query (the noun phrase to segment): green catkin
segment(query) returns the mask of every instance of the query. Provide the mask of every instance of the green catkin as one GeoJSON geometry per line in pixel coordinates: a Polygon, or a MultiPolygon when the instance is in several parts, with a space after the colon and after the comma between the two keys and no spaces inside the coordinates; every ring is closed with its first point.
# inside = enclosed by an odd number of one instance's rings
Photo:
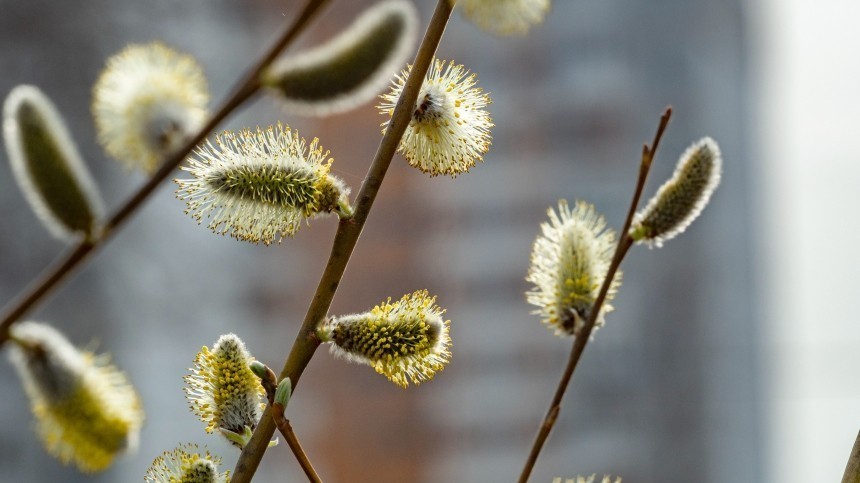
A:
{"type": "Polygon", "coordinates": [[[93,237],[99,229],[102,206],[101,199],[59,114],[49,99],[37,88],[30,86],[19,86],[10,93],[5,102],[3,131],[8,154],[16,180],[37,215],[56,237],[67,239],[77,234],[93,237]]]}

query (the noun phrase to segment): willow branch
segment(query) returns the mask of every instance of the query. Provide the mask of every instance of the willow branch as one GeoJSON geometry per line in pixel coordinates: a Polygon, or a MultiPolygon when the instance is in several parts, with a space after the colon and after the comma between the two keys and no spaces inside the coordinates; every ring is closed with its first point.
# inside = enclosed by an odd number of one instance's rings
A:
{"type": "MultiPolygon", "coordinates": [[[[316,326],[326,315],[349,260],[401,138],[409,123],[421,87],[453,9],[453,3],[448,0],[438,0],[437,5],[414,61],[413,66],[378,149],[357,196],[355,210],[352,217],[340,221],[329,258],[295,341],[280,374],[281,379],[289,377],[295,389],[303,372],[320,344],[315,334],[316,326]]],[[[248,444],[244,448],[233,472],[231,483],[248,483],[252,478],[275,430],[271,409],[267,409],[248,444]]]]}
{"type": "Polygon", "coordinates": [[[858,433],[854,444],[843,476],[842,483],[856,483],[860,482],[860,433],[858,433]]]}
{"type": "Polygon", "coordinates": [[[276,426],[285,439],[300,465],[311,483],[322,483],[321,479],[317,473],[300,443],[289,421],[283,417],[284,407],[276,402],[272,407],[273,409],[273,416],[276,426]]]}
{"type": "Polygon", "coordinates": [[[652,143],[643,147],[638,176],[631,204],[626,217],[613,258],[585,324],[580,332],[576,334],[566,368],[560,380],[549,408],[535,438],[534,442],[519,479],[519,483],[526,483],[528,480],[540,453],[560,413],[562,400],[587,344],[616,273],[633,242],[628,233],[642,194],[646,180],[660,141],[671,116],[671,108],[667,108],[661,117],[659,125],[652,143]]]}
{"type": "Polygon", "coordinates": [[[64,280],[88,259],[95,250],[109,241],[114,233],[136,212],[162,182],[169,176],[200,142],[204,140],[219,124],[260,90],[259,78],[261,73],[304,29],[329,0],[309,0],[299,15],[277,40],[247,72],[202,128],[181,147],[171,154],[154,174],[126,201],[109,217],[102,230],[95,238],[81,240],[61,259],[42,273],[15,299],[4,308],[0,317],[0,346],[8,340],[10,327],[31,310],[48,295],[64,280]]]}

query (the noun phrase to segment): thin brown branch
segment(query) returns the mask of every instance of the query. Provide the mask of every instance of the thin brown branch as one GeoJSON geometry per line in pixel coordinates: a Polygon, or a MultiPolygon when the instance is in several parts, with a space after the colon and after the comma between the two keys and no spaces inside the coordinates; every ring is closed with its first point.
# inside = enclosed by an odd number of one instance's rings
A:
{"type": "Polygon", "coordinates": [[[98,248],[106,243],[122,224],[136,212],[155,190],[179,165],[197,145],[202,141],[227,117],[260,90],[259,75],[304,29],[329,0],[309,0],[299,15],[278,39],[248,71],[203,127],[179,149],[169,156],[155,173],[124,203],[115,211],[105,224],[102,231],[93,239],[86,239],[79,242],[62,258],[42,273],[15,299],[5,307],[0,318],[0,346],[8,339],[10,327],[39,303],[82,264],[98,248]]]}
{"type": "Polygon", "coordinates": [[[856,438],[843,476],[842,483],[860,483],[860,433],[859,431],[856,438]]]}
{"type": "MultiPolygon", "coordinates": [[[[310,361],[320,343],[315,334],[316,325],[325,317],[372,206],[401,138],[409,123],[421,87],[453,9],[453,3],[448,0],[438,0],[437,5],[414,61],[413,66],[372,163],[358,193],[353,217],[340,221],[329,258],[303,322],[280,375],[280,379],[289,377],[295,389],[305,368],[310,361]]],[[[233,473],[231,483],[246,483],[250,482],[266,450],[275,428],[271,410],[267,409],[248,444],[244,448],[233,473]]]]}
{"type": "Polygon", "coordinates": [[[321,479],[317,473],[300,443],[289,421],[284,418],[284,407],[277,403],[272,404],[272,411],[275,424],[278,429],[284,437],[300,465],[311,483],[322,483],[321,479]]]}
{"type": "Polygon", "coordinates": [[[616,273],[633,242],[628,232],[640,200],[649,171],[661,139],[671,116],[671,108],[667,108],[662,115],[654,138],[650,146],[644,146],[634,193],[628,213],[619,236],[619,241],[611,263],[585,325],[575,337],[568,362],[560,380],[548,410],[535,438],[534,442],[519,479],[519,483],[526,483],[528,480],[540,453],[560,413],[562,400],[587,344],[616,273]]]}

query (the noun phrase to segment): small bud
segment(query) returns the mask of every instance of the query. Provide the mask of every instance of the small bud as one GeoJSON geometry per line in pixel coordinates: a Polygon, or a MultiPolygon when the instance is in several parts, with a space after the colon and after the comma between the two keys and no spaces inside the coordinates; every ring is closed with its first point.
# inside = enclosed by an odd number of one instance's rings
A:
{"type": "Polygon", "coordinates": [[[641,212],[637,213],[629,233],[635,241],[646,244],[650,247],[661,247],[664,242],[669,240],[681,233],[696,219],[707,204],[712,194],[719,184],[722,170],[722,161],[719,147],[713,139],[705,137],[689,147],[681,157],[672,177],[660,187],[655,195],[641,212]]]}
{"type": "MultiPolygon", "coordinates": [[[[572,211],[565,200],[560,200],[557,214],[552,208],[548,209],[549,222],[541,225],[542,232],[534,243],[527,280],[536,286],[526,294],[527,302],[538,307],[533,313],[540,315],[544,323],[558,335],[577,335],[583,327],[590,314],[612,260],[616,240],[614,231],[607,229],[604,218],[597,213],[592,205],[579,200],[572,211]]],[[[595,329],[603,325],[606,314],[614,309],[609,303],[614,298],[621,283],[621,272],[617,271],[611,284],[604,303],[595,322],[595,329]]]]}
{"type": "Polygon", "coordinates": [[[321,332],[331,334],[331,352],[350,361],[370,366],[396,384],[405,388],[410,381],[416,384],[433,378],[435,373],[442,370],[450,357],[449,322],[441,318],[444,311],[435,305],[435,297],[431,297],[425,290],[405,295],[397,302],[391,303],[391,299],[373,308],[370,312],[331,318],[324,323],[329,327],[321,332]]]}
{"type": "Polygon", "coordinates": [[[143,481],[150,483],[229,483],[229,472],[218,474],[218,467],[221,463],[221,458],[212,455],[208,450],[201,451],[195,444],[186,444],[155,458],[143,481]]]}
{"type": "Polygon", "coordinates": [[[151,173],[157,169],[163,158],[182,145],[202,124],[206,116],[206,106],[209,97],[207,83],[202,69],[193,57],[179,53],[158,41],[143,45],[130,45],[109,59],[93,89],[92,111],[100,143],[108,154],[130,167],[151,173]]]}
{"type": "Polygon", "coordinates": [[[292,386],[291,381],[289,377],[285,378],[278,384],[274,399],[274,402],[281,405],[285,409],[288,405],[289,401],[291,397],[292,390],[292,386]]]}
{"type": "Polygon", "coordinates": [[[92,238],[98,232],[103,211],[103,204],[95,184],[80,155],[62,119],[51,101],[37,87],[22,85],[12,90],[6,99],[3,110],[3,133],[7,152],[15,179],[37,216],[54,236],[61,239],[70,239],[79,234],[92,238]]]}
{"type": "Polygon", "coordinates": [[[483,30],[501,36],[520,36],[524,35],[535,25],[542,23],[550,7],[550,0],[459,0],[459,4],[464,16],[483,30]]]}
{"type": "Polygon", "coordinates": [[[268,367],[264,364],[258,361],[254,360],[249,365],[249,367],[254,374],[262,380],[266,379],[268,375],[268,367]]]}
{"type": "Polygon", "coordinates": [[[264,390],[259,379],[249,367],[252,358],[242,341],[234,333],[220,336],[212,350],[204,346],[196,357],[192,374],[184,376],[186,397],[190,403],[192,411],[207,425],[206,430],[209,434],[218,429],[229,440],[238,446],[243,447],[238,441],[248,441],[244,438],[255,428],[262,414],[262,400],[264,396],[264,390]]]}
{"type": "MultiPolygon", "coordinates": [[[[453,177],[469,171],[478,161],[482,161],[491,144],[490,130],[493,126],[492,120],[486,108],[491,102],[489,95],[477,86],[477,76],[470,73],[462,66],[436,59],[431,64],[421,89],[409,123],[397,149],[406,158],[410,165],[432,176],[447,175],[453,177]]],[[[390,93],[380,96],[382,101],[378,108],[381,114],[391,116],[400,97],[412,66],[394,79],[390,93]]],[[[382,124],[384,133],[388,125],[387,121],[382,124]]]]}
{"type": "Polygon", "coordinates": [[[290,58],[283,58],[262,74],[262,83],[278,96],[283,98],[287,108],[296,112],[312,115],[324,115],[346,111],[371,100],[386,84],[391,75],[406,62],[417,33],[418,15],[412,3],[404,0],[390,0],[379,3],[368,9],[354,21],[352,25],[328,43],[290,58]]]}
{"type": "Polygon", "coordinates": [[[36,419],[36,429],[47,451],[65,464],[73,463],[81,470],[89,473],[103,470],[110,466],[116,456],[135,447],[144,417],[138,395],[124,374],[108,363],[108,356],[79,351],[58,331],[48,326],[33,322],[22,322],[12,327],[10,334],[14,345],[10,355],[30,400],[33,413],[36,419]]]}
{"type": "Polygon", "coordinates": [[[208,142],[196,151],[196,157],[189,158],[188,166],[181,168],[195,176],[189,180],[175,180],[178,186],[177,197],[186,201],[189,214],[201,224],[204,218],[209,219],[208,227],[218,234],[229,234],[236,239],[268,245],[294,235],[304,221],[320,212],[324,189],[331,192],[329,171],[332,160],[314,138],[309,145],[297,133],[280,124],[267,129],[243,130],[237,133],[227,131],[216,137],[217,148],[208,142]]]}

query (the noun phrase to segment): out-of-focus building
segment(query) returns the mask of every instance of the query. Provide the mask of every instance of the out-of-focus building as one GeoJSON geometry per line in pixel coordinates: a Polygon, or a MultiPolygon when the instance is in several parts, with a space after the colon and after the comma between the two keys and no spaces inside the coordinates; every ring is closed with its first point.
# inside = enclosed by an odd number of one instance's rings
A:
{"type": "MultiPolygon", "coordinates": [[[[452,319],[453,361],[434,381],[403,391],[366,368],[333,360],[322,347],[310,365],[288,413],[325,481],[354,483],[515,481],[567,358],[570,341],[553,337],[530,312],[523,295],[530,250],[546,211],[561,198],[589,200],[617,228],[625,214],[636,175],[641,143],[651,139],[662,108],[671,103],[675,114],[656,161],[646,197],[672,172],[676,158],[692,142],[707,134],[719,140],[726,164],[723,183],[705,214],[689,231],[660,250],[634,249],[624,265],[624,283],[612,313],[587,350],[532,482],[577,474],[612,473],[637,483],[763,481],[761,381],[756,352],[760,331],[753,312],[750,143],[747,36],[742,2],[682,1],[556,0],[548,20],[525,38],[495,39],[455,15],[437,55],[467,65],[493,97],[494,143],[484,163],[454,180],[426,177],[396,157],[331,309],[334,314],[362,311],[387,298],[427,287],[452,319]]],[[[82,345],[94,339],[125,368],[141,390],[148,415],[139,451],[102,475],[84,478],[46,456],[31,433],[29,409],[11,368],[0,368],[0,482],[140,480],[154,456],[186,440],[207,443],[232,467],[237,451],[204,432],[183,401],[182,378],[196,351],[229,330],[241,335],[258,359],[280,368],[325,262],[334,228],[333,219],[316,222],[282,245],[262,248],[215,236],[182,213],[183,206],[165,185],[117,237],[33,316],[56,324],[82,345]]],[[[88,106],[91,89],[105,58],[129,43],[161,39],[195,55],[205,67],[215,100],[226,93],[239,73],[298,9],[298,2],[185,0],[56,2],[0,0],[0,94],[20,83],[38,84],[57,104],[112,207],[143,180],[106,159],[96,143],[88,106]]],[[[319,120],[302,118],[279,111],[276,101],[264,97],[227,123],[232,127],[265,125],[281,119],[332,151],[335,172],[357,190],[378,142],[381,118],[370,105],[346,115],[319,120]]],[[[0,153],[0,215],[6,228],[0,235],[0,303],[8,300],[63,250],[31,216],[0,153]]],[[[311,45],[336,33],[370,2],[334,1],[301,45],[311,45]]],[[[261,468],[260,481],[301,481],[303,476],[284,445],[270,450],[261,468]]],[[[425,23],[434,2],[418,2],[425,23]]]]}

